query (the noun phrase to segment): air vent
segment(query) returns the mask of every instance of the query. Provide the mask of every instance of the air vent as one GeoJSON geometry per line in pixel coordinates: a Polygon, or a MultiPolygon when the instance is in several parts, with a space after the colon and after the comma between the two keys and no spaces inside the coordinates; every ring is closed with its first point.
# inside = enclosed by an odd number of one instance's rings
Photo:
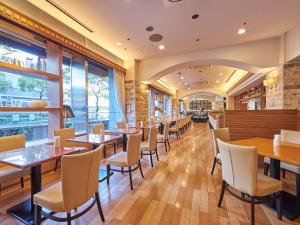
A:
{"type": "Polygon", "coordinates": [[[177,4],[181,3],[185,0],[162,0],[165,6],[168,7],[173,6],[177,4]]]}

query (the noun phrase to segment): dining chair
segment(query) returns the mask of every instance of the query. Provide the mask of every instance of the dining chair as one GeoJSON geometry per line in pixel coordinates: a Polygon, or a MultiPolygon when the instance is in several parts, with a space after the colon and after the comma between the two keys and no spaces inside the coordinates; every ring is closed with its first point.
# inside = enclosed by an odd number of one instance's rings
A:
{"type": "Polygon", "coordinates": [[[154,127],[151,127],[149,133],[149,137],[147,142],[141,142],[141,158],[143,158],[143,155],[149,155],[150,157],[151,166],[153,167],[153,154],[155,154],[158,162],[159,160],[159,158],[157,150],[157,142],[158,128],[154,127]]]}
{"type": "Polygon", "coordinates": [[[217,140],[218,138],[222,140],[222,141],[229,142],[230,140],[230,132],[229,128],[218,128],[214,129],[211,129],[212,136],[213,142],[213,147],[214,159],[211,172],[211,175],[213,175],[215,169],[216,163],[221,164],[221,160],[218,145],[217,140]]]}
{"type": "MultiPolygon", "coordinates": [[[[105,135],[106,133],[104,132],[105,126],[104,128],[104,124],[100,123],[102,124],[98,124],[92,125],[92,130],[93,134],[100,134],[101,129],[105,135]]],[[[111,141],[111,145],[112,145],[114,149],[114,153],[116,154],[116,151],[117,141],[113,141],[112,143],[111,141]]],[[[106,146],[105,144],[103,151],[104,156],[106,159],[106,146]]]]}
{"type": "MultiPolygon", "coordinates": [[[[295,144],[300,144],[300,133],[299,131],[285,130],[281,130],[280,137],[280,141],[282,145],[282,142],[286,143],[295,144]]],[[[286,170],[290,171],[296,174],[296,185],[299,186],[300,186],[300,166],[289,163],[284,162],[280,162],[280,167],[282,170],[283,174],[283,178],[285,178],[286,170]]],[[[267,176],[270,165],[270,158],[268,157],[264,157],[264,174],[267,176]]],[[[296,193],[297,197],[300,197],[300,193],[299,191],[296,193]]],[[[296,189],[299,190],[299,188],[296,189]]]]}
{"type": "Polygon", "coordinates": [[[103,223],[105,220],[100,201],[98,190],[98,180],[100,163],[103,146],[102,144],[97,149],[83,153],[62,156],[61,182],[49,187],[34,195],[33,199],[34,205],[35,224],[37,225],[41,224],[40,214],[49,219],[59,222],[67,222],[68,225],[71,225],[71,221],[81,216],[87,212],[97,203],[98,211],[103,223]],[[55,217],[53,214],[38,210],[42,208],[42,207],[50,210],[53,212],[65,212],[68,217],[55,217]],[[92,198],[93,200],[84,210],[72,216],[71,211],[78,208],[91,200],[92,198]]]}
{"type": "MultiPolygon", "coordinates": [[[[2,164],[0,164],[0,194],[1,192],[1,186],[2,184],[11,180],[20,179],[21,188],[25,187],[24,186],[24,181],[23,177],[29,173],[29,171],[16,168],[8,165],[2,164]]],[[[25,135],[21,134],[20,135],[1,137],[0,138],[0,152],[2,152],[10,150],[24,148],[25,146],[25,135]]]]}
{"type": "MultiPolygon", "coordinates": [[[[56,136],[60,137],[60,146],[63,147],[82,147],[86,148],[91,149],[91,146],[88,144],[81,143],[75,142],[67,141],[67,139],[70,139],[75,137],[75,128],[61,128],[63,129],[59,129],[53,130],[53,135],[56,136]]],[[[58,166],[60,159],[57,159],[56,161],[54,170],[57,171],[58,166]]]]}
{"type": "Polygon", "coordinates": [[[257,173],[257,152],[256,147],[248,146],[242,146],[229,144],[217,138],[217,142],[219,147],[222,164],[222,185],[218,203],[218,207],[221,207],[222,201],[226,190],[231,195],[243,201],[251,204],[251,225],[255,225],[255,212],[254,205],[264,203],[260,200],[264,197],[273,195],[276,200],[277,216],[279,220],[282,220],[282,194],[283,186],[281,181],[264,175],[257,173]],[[242,197],[233,192],[233,189],[243,193],[242,197]]]}
{"type": "Polygon", "coordinates": [[[127,147],[127,151],[125,152],[120,152],[115,155],[112,156],[107,159],[107,183],[109,186],[110,180],[110,172],[111,170],[123,173],[128,172],[129,173],[129,177],[131,190],[133,190],[132,177],[132,171],[134,171],[139,168],[142,178],[144,178],[143,174],[140,160],[141,144],[141,139],[142,135],[143,134],[139,133],[137,134],[133,134],[128,137],[127,147]],[[117,167],[121,167],[122,169],[123,170],[114,169],[116,168],[111,168],[111,166],[117,167]],[[128,167],[128,170],[124,170],[123,167],[128,167]],[[133,166],[137,166],[134,169],[133,166]]]}
{"type": "Polygon", "coordinates": [[[117,128],[120,129],[125,129],[126,127],[126,122],[122,121],[115,123],[117,124],[117,128]]]}
{"type": "Polygon", "coordinates": [[[167,144],[170,149],[169,137],[170,123],[166,123],[164,126],[164,130],[163,134],[158,134],[157,137],[157,143],[164,143],[165,147],[165,151],[167,152],[168,151],[167,144]]]}
{"type": "Polygon", "coordinates": [[[175,133],[178,140],[180,137],[180,132],[179,128],[180,124],[179,126],[180,120],[178,120],[174,123],[176,124],[172,127],[171,126],[169,131],[172,135],[172,133],[175,133]]]}

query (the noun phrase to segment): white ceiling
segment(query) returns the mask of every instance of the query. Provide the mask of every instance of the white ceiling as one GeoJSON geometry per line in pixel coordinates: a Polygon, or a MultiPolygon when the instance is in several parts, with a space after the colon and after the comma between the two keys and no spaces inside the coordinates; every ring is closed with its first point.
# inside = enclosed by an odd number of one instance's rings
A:
{"type": "Polygon", "coordinates": [[[300,21],[300,0],[186,0],[173,6],[167,6],[163,3],[167,0],[52,0],[82,22],[87,25],[96,32],[90,33],[77,25],[68,21],[66,18],[44,0],[28,0],[39,7],[88,37],[100,45],[123,59],[135,58],[136,59],[147,59],[156,57],[165,56],[235,44],[277,36],[288,30],[300,21]],[[162,51],[157,49],[159,43],[153,43],[148,40],[149,36],[154,33],[162,34],[165,38],[160,42],[165,45],[166,49],[162,51]],[[247,22],[247,33],[241,36],[237,34],[237,30],[242,26],[243,22],[247,22]],[[149,32],[145,31],[145,27],[150,25],[154,27],[154,32],[149,32]],[[200,15],[197,20],[192,20],[191,16],[196,13],[200,15]],[[121,42],[123,46],[117,46],[115,42],[121,42]],[[199,42],[194,41],[199,38],[199,42]],[[130,37],[130,41],[126,40],[130,37]]]}
{"type": "Polygon", "coordinates": [[[189,88],[193,89],[206,88],[222,88],[231,75],[236,69],[231,67],[215,65],[193,65],[195,66],[188,67],[177,71],[167,75],[161,78],[164,82],[168,84],[172,88],[178,90],[188,89],[189,88]]]}

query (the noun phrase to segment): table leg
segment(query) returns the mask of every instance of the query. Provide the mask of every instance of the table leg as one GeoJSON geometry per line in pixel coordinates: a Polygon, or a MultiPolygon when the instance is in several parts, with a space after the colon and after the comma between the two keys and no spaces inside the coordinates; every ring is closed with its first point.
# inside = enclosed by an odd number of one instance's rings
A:
{"type": "MultiPolygon", "coordinates": [[[[291,220],[293,220],[299,217],[300,217],[300,199],[295,196],[287,192],[283,191],[283,216],[291,220]]],[[[270,158],[270,173],[273,178],[280,180],[280,160],[270,158]]],[[[276,206],[274,198],[271,197],[269,200],[269,204],[268,205],[272,208],[276,210],[276,206]]]]}
{"type": "Polygon", "coordinates": [[[127,135],[125,134],[123,134],[123,151],[126,152],[127,146],[127,135]]]}
{"type": "MultiPolygon", "coordinates": [[[[35,194],[41,191],[41,165],[38,165],[31,168],[31,198],[7,210],[8,214],[9,214],[18,220],[27,225],[31,225],[34,224],[34,215],[33,198],[34,194],[35,194]]],[[[39,211],[38,213],[40,214],[41,209],[39,206],[39,211]]]]}

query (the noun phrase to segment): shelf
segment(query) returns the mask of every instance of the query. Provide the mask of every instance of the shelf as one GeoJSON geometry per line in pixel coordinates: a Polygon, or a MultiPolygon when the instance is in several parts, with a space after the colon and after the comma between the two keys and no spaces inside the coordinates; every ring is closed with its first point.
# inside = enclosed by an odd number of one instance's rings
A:
{"type": "Polygon", "coordinates": [[[60,110],[60,108],[37,108],[21,107],[0,107],[0,112],[59,112],[60,110]]]}
{"type": "Polygon", "coordinates": [[[59,75],[54,74],[37,70],[29,68],[27,68],[4,62],[0,62],[0,70],[6,72],[15,74],[20,75],[36,78],[41,79],[55,81],[59,81],[59,75]]]}

